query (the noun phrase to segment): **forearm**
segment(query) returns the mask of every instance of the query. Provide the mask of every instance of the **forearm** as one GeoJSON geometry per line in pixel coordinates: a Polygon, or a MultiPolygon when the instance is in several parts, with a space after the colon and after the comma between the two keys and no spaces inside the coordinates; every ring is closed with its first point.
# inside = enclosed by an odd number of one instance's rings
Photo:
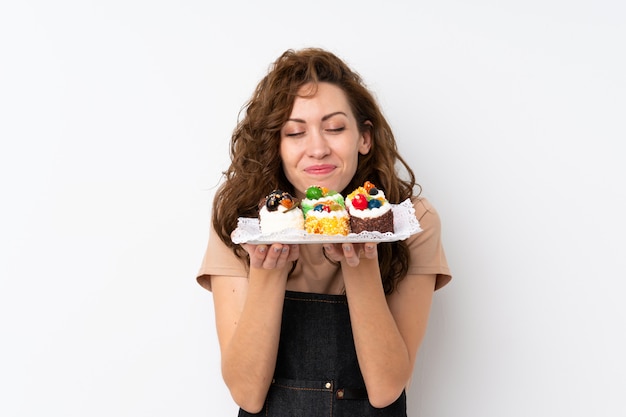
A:
{"type": "Polygon", "coordinates": [[[396,400],[406,385],[412,373],[412,362],[409,350],[390,311],[384,292],[376,259],[362,259],[357,267],[352,267],[342,262],[342,268],[348,301],[353,333],[358,359],[368,392],[371,403],[375,406],[385,406],[396,400]]]}
{"type": "Polygon", "coordinates": [[[281,271],[271,271],[255,268],[251,268],[245,302],[231,339],[222,354],[222,371],[224,380],[229,388],[232,396],[236,403],[248,411],[253,412],[262,407],[274,373],[279,340],[286,279],[281,271]]]}

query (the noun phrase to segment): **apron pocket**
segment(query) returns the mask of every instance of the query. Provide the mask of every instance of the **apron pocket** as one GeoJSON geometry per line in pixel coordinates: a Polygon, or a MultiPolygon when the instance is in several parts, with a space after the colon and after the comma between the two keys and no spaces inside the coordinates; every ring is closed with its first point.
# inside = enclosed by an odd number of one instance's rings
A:
{"type": "Polygon", "coordinates": [[[313,410],[315,410],[313,414],[317,416],[332,416],[334,381],[306,381],[276,378],[271,385],[268,395],[266,407],[266,416],[296,416],[311,415],[313,410]]]}

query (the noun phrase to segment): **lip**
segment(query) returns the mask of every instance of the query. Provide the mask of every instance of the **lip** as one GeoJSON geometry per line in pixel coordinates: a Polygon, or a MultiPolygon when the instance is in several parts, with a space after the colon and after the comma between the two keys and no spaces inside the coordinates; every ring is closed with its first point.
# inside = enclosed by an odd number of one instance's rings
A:
{"type": "Polygon", "coordinates": [[[304,169],[304,170],[307,174],[314,175],[326,175],[332,172],[336,167],[335,165],[327,164],[323,164],[319,165],[316,165],[310,166],[304,169]]]}

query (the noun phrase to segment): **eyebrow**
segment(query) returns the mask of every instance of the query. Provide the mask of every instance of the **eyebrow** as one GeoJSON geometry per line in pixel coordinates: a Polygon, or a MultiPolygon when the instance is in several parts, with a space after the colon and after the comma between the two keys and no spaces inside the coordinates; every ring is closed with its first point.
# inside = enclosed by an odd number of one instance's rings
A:
{"type": "MultiPolygon", "coordinates": [[[[337,111],[329,114],[322,117],[322,121],[325,121],[337,115],[343,115],[347,117],[347,115],[346,113],[341,111],[337,111]]],[[[306,123],[305,120],[296,118],[291,118],[286,121],[291,121],[299,123],[306,123]]]]}

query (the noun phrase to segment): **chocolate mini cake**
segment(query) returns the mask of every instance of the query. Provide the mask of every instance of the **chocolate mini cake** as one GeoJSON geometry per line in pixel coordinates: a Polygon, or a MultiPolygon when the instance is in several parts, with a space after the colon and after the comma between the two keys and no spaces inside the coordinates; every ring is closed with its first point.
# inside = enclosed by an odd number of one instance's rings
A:
{"type": "Polygon", "coordinates": [[[394,230],[393,215],[392,211],[390,210],[377,217],[365,218],[361,218],[354,216],[350,216],[350,226],[352,233],[359,233],[365,231],[377,231],[383,233],[388,232],[393,233],[394,230]]]}
{"type": "Polygon", "coordinates": [[[346,205],[350,218],[350,226],[351,232],[357,234],[364,231],[377,231],[383,233],[394,233],[394,222],[393,211],[382,190],[377,189],[371,182],[366,181],[364,185],[359,187],[347,196],[346,201],[346,205]]]}

